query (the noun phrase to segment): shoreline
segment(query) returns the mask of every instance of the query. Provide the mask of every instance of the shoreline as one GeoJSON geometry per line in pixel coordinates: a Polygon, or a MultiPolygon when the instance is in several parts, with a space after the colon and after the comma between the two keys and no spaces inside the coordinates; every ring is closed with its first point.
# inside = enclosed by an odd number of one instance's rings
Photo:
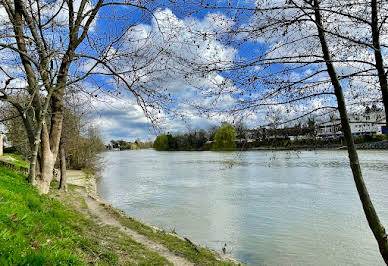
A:
{"type": "MultiPolygon", "coordinates": [[[[242,147],[238,147],[234,150],[230,150],[233,151],[243,152],[248,151],[314,151],[316,150],[321,151],[346,150],[347,146],[344,144],[334,144],[332,145],[307,145],[273,146],[268,146],[250,147],[246,148],[242,147]]],[[[388,150],[388,140],[382,140],[384,141],[370,142],[366,142],[355,144],[358,151],[359,150],[388,150]]],[[[167,150],[161,150],[161,152],[189,152],[193,151],[197,152],[214,151],[216,150],[205,148],[207,149],[189,149],[183,150],[185,149],[167,150]]],[[[126,149],[119,151],[128,151],[126,149]]],[[[106,151],[109,152],[115,152],[113,151],[106,151]]],[[[152,148],[151,149],[156,150],[152,148]]]]}
{"type": "MultiPolygon", "coordinates": [[[[107,202],[99,195],[97,185],[97,177],[93,175],[88,175],[81,170],[68,170],[67,182],[69,187],[73,186],[84,189],[84,195],[87,205],[95,205],[94,208],[103,208],[107,213],[118,221],[118,223],[115,222],[113,225],[125,230],[129,229],[125,226],[140,227],[142,231],[151,231],[155,234],[159,234],[168,235],[168,238],[174,238],[179,239],[180,242],[188,244],[198,253],[201,251],[206,251],[211,252],[220,264],[235,265],[243,265],[238,260],[234,258],[229,254],[223,254],[213,249],[202,246],[186,237],[181,236],[175,233],[166,231],[145,221],[139,220],[132,217],[126,213],[107,202]]],[[[179,258],[170,258],[167,259],[175,260],[173,265],[191,265],[181,261],[179,261],[179,258]]],[[[131,232],[134,233],[138,239],[139,237],[136,232],[131,232]]],[[[76,187],[75,191],[82,194],[76,187]]],[[[197,266],[197,263],[192,264],[197,266]]],[[[132,227],[128,230],[134,229],[132,227]]],[[[105,223],[109,224],[109,221],[105,223]]]]}

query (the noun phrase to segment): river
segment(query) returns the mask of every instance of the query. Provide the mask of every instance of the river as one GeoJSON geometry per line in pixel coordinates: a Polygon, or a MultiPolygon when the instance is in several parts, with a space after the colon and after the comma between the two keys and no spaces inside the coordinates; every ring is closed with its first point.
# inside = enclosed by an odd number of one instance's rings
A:
{"type": "MultiPolygon", "coordinates": [[[[366,221],[351,174],[346,151],[318,151],[288,152],[284,151],[212,152],[159,152],[152,150],[136,150],[138,151],[104,152],[104,168],[98,183],[98,189],[102,198],[131,216],[169,231],[174,229],[178,234],[186,237],[204,246],[220,251],[224,244],[227,243],[227,252],[240,261],[252,265],[384,265],[376,243],[366,221]]],[[[382,222],[388,227],[388,151],[360,151],[359,154],[366,183],[382,222]]]]}

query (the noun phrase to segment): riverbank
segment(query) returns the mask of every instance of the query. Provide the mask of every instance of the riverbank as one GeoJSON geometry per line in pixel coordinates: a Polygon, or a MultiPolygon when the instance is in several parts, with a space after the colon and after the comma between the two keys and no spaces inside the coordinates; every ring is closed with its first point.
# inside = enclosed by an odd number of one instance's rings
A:
{"type": "MultiPolygon", "coordinates": [[[[82,197],[86,203],[90,217],[96,222],[109,226],[113,226],[147,248],[159,254],[175,265],[236,265],[240,263],[228,256],[220,254],[215,251],[204,248],[194,243],[189,238],[183,238],[173,232],[167,232],[154,226],[147,224],[142,221],[138,221],[130,217],[120,210],[107,203],[100,198],[97,191],[97,186],[95,177],[76,170],[70,170],[68,173],[68,183],[70,187],[70,191],[66,196],[77,197],[82,197]]],[[[66,200],[62,203],[68,204],[77,209],[77,204],[72,200],[66,200]]],[[[63,193],[53,190],[52,195],[59,195],[59,201],[63,193]]]]}
{"type": "Polygon", "coordinates": [[[101,200],[97,195],[95,178],[80,171],[68,171],[69,191],[66,193],[56,190],[57,181],[53,182],[51,192],[47,195],[39,195],[36,189],[25,182],[25,175],[0,166],[0,265],[19,265],[23,264],[40,265],[56,265],[61,264],[84,265],[88,264],[111,265],[236,265],[236,262],[222,257],[216,253],[192,243],[170,233],[153,228],[131,218],[101,200]]]}

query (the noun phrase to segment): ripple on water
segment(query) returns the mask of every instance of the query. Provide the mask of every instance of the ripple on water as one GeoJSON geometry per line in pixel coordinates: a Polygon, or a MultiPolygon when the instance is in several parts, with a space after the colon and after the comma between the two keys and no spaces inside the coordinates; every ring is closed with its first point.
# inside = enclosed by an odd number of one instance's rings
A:
{"type": "MultiPolygon", "coordinates": [[[[136,218],[166,229],[175,228],[177,232],[201,244],[220,251],[223,243],[228,243],[229,251],[237,258],[251,265],[384,265],[364,216],[351,173],[346,152],[341,151],[291,152],[263,152],[257,151],[233,153],[201,152],[156,152],[152,150],[106,153],[106,164],[99,185],[100,195],[106,200],[136,218]]],[[[386,196],[388,164],[388,151],[360,151],[360,160],[367,185],[383,224],[388,224],[388,200],[386,196]]]]}

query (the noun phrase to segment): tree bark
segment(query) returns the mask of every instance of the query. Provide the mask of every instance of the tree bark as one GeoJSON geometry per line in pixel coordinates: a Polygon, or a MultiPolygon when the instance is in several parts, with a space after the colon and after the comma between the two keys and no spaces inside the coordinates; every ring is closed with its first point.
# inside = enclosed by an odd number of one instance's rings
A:
{"type": "Polygon", "coordinates": [[[388,85],[387,76],[385,72],[383,56],[382,55],[380,43],[380,29],[378,23],[378,13],[377,0],[371,0],[372,21],[371,25],[372,31],[373,44],[375,59],[375,66],[377,70],[378,74],[380,87],[382,95],[382,98],[384,106],[386,119],[386,124],[387,136],[388,134],[388,85]]]}
{"type": "Polygon", "coordinates": [[[42,194],[46,194],[49,192],[50,186],[53,176],[53,171],[56,159],[51,152],[45,151],[46,152],[42,152],[42,159],[40,163],[41,167],[41,171],[39,175],[37,175],[36,180],[36,186],[40,193],[42,194]]]}
{"type": "Polygon", "coordinates": [[[40,175],[37,175],[36,180],[36,185],[40,193],[47,194],[49,190],[51,182],[53,178],[53,172],[55,164],[57,157],[57,152],[53,152],[50,148],[50,137],[48,133],[47,125],[44,123],[41,130],[40,139],[41,140],[40,145],[41,149],[40,150],[41,154],[40,167],[41,168],[40,175]]]}
{"type": "Polygon", "coordinates": [[[48,193],[53,176],[53,172],[59,148],[63,123],[63,104],[64,86],[60,84],[60,88],[55,87],[51,88],[47,96],[44,105],[40,111],[40,118],[38,122],[38,127],[35,136],[34,146],[32,152],[32,156],[30,164],[30,171],[29,178],[32,184],[37,186],[40,193],[44,194],[48,193]],[[48,132],[47,124],[45,123],[46,115],[50,101],[53,114],[52,113],[50,132],[48,132]],[[39,149],[39,145],[41,154],[40,161],[40,174],[36,175],[36,169],[39,149]]]}
{"type": "Polygon", "coordinates": [[[65,192],[67,192],[67,185],[66,166],[66,157],[65,148],[63,142],[61,141],[59,145],[59,150],[60,162],[59,160],[60,168],[60,176],[59,189],[65,192]]]}
{"type": "MultiPolygon", "coordinates": [[[[51,97],[55,89],[53,88],[49,91],[43,106],[40,111],[37,123],[37,127],[35,130],[34,142],[32,151],[32,155],[30,165],[29,179],[32,184],[36,186],[41,194],[47,194],[49,189],[50,184],[53,177],[53,171],[57,154],[58,153],[53,153],[50,149],[50,141],[47,128],[46,119],[46,115],[49,105],[51,97]],[[36,174],[39,146],[40,148],[40,171],[39,175],[36,174]]],[[[58,143],[59,146],[59,140],[58,143]]]]}
{"type": "Polygon", "coordinates": [[[314,5],[315,21],[317,28],[322,50],[324,57],[328,73],[331,80],[337,100],[343,134],[347,144],[350,165],[356,186],[369,226],[375,237],[379,246],[380,252],[386,264],[388,265],[388,244],[387,235],[385,229],[381,223],[370,197],[363,178],[361,169],[350,126],[343,94],[343,90],[338,78],[336,71],[331,59],[331,56],[326,39],[319,7],[319,0],[314,0],[314,5]]]}
{"type": "Polygon", "coordinates": [[[3,154],[3,135],[1,131],[0,132],[0,156],[4,155],[3,154]]]}

